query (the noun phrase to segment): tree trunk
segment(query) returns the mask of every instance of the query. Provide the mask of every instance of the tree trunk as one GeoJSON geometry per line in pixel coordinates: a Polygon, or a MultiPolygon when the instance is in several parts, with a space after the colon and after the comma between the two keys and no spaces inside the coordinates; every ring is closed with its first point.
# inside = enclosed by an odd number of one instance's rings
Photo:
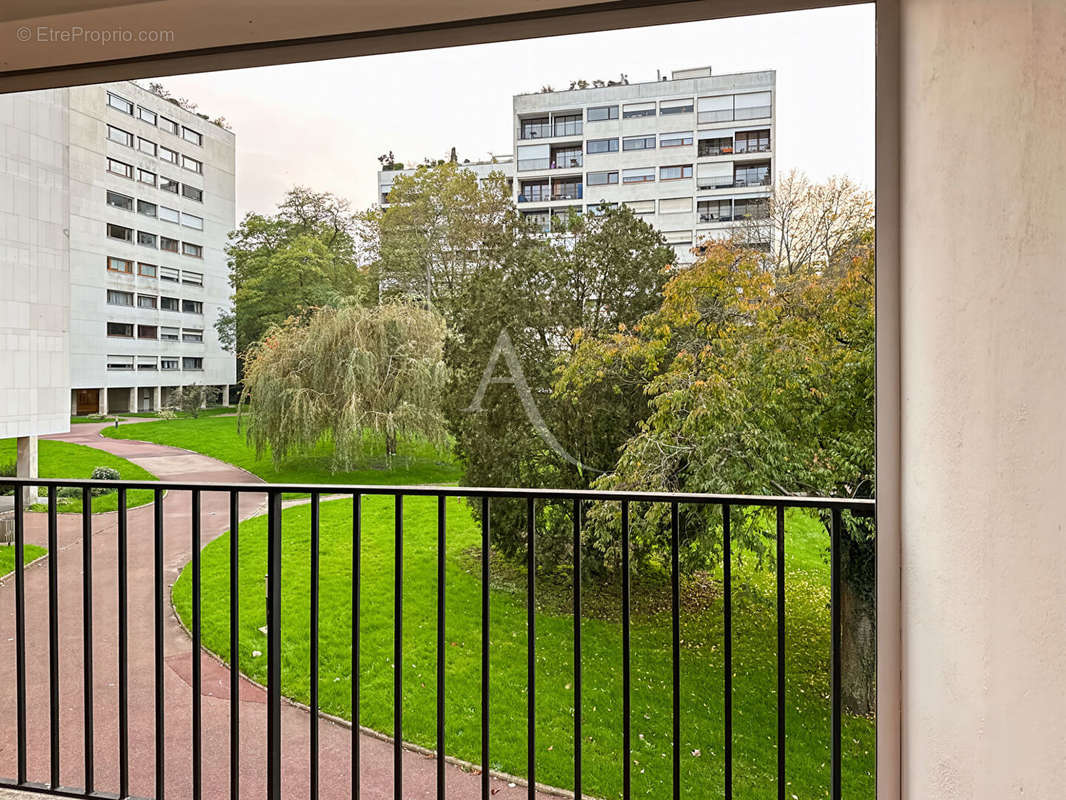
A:
{"type": "Polygon", "coordinates": [[[397,454],[397,437],[395,433],[386,432],[385,436],[386,452],[387,457],[391,457],[397,454]]]}
{"type": "Polygon", "coordinates": [[[857,576],[849,574],[848,566],[850,559],[843,559],[840,593],[841,607],[841,695],[844,709],[850,713],[867,716],[874,713],[876,706],[876,616],[875,599],[866,582],[857,576]]]}

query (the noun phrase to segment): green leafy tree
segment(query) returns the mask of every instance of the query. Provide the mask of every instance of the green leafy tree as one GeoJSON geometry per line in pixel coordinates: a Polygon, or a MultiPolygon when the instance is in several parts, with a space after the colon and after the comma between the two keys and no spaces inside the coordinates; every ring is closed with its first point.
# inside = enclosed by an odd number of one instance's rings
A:
{"type": "Polygon", "coordinates": [[[348,202],[330,194],[297,187],[290,190],[274,215],[248,214],[231,236],[228,248],[233,307],[219,316],[216,326],[223,345],[241,355],[252,345],[260,340],[269,328],[314,307],[333,304],[352,298],[373,299],[373,281],[368,271],[360,266],[360,218],[350,210],[348,202]]]}
{"type": "Polygon", "coordinates": [[[367,307],[349,303],[314,310],[303,319],[292,318],[274,327],[248,351],[240,419],[259,458],[269,449],[276,465],[289,455],[308,453],[324,440],[333,442],[335,467],[347,470],[366,449],[369,435],[384,437],[388,458],[396,454],[400,437],[419,437],[442,446],[447,434],[441,403],[446,372],[443,360],[445,325],[439,314],[404,301],[367,307]]]}

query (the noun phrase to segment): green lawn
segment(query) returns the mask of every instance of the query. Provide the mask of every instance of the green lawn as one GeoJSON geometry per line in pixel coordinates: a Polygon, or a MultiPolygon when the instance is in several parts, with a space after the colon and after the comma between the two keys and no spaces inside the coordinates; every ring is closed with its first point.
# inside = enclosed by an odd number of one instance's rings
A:
{"type": "MultiPolygon", "coordinates": [[[[15,563],[15,547],[12,545],[0,545],[0,577],[6,576],[14,571],[15,563]]],[[[23,554],[23,563],[27,564],[46,554],[47,550],[41,547],[29,544],[25,544],[23,554]]]]}
{"type": "MultiPolygon", "coordinates": [[[[120,412],[101,416],[97,415],[77,416],[71,416],[71,424],[86,423],[112,422],[116,418],[158,418],[158,412],[120,412]]],[[[213,406],[199,411],[199,417],[207,417],[237,413],[236,407],[213,406]]],[[[176,415],[178,419],[192,419],[191,413],[177,410],[176,415]]]]}
{"type": "MultiPolygon", "coordinates": [[[[155,476],[125,459],[88,446],[67,442],[42,439],[39,443],[39,476],[43,478],[89,478],[94,468],[100,466],[117,469],[124,480],[155,481],[155,476]]],[[[113,511],[117,509],[117,493],[110,493],[92,498],[92,512],[113,511]]],[[[150,490],[132,490],[127,493],[127,504],[130,508],[152,502],[154,492],[150,490]]],[[[16,444],[14,439],[0,440],[0,465],[14,463],[16,456],[16,444]]],[[[81,496],[67,498],[61,496],[56,503],[60,513],[73,513],[82,511],[81,496]]],[[[46,511],[46,502],[30,506],[31,511],[46,511]]]]}
{"type": "Polygon", "coordinates": [[[104,435],[111,438],[141,440],[189,449],[240,467],[268,481],[277,483],[424,484],[457,483],[461,476],[461,469],[446,456],[436,453],[431,446],[418,442],[402,442],[390,468],[386,468],[381,450],[369,454],[364,464],[350,472],[331,472],[329,468],[330,445],[324,443],[313,454],[288,459],[276,470],[268,453],[261,459],[257,459],[254,449],[248,445],[235,417],[211,417],[198,419],[183,419],[123,425],[116,429],[105,429],[104,435]]]}
{"type": "MultiPolygon", "coordinates": [[[[787,545],[787,796],[803,800],[828,796],[830,754],[828,572],[824,557],[827,538],[819,522],[798,513],[790,515],[787,545]]],[[[776,639],[774,575],[737,562],[734,571],[734,777],[736,798],[776,797],[776,639]]],[[[722,607],[715,575],[701,602],[687,602],[682,628],[682,786],[686,797],[723,797],[722,607]]],[[[480,759],[480,587],[477,560],[470,555],[481,539],[477,525],[459,501],[448,501],[446,726],[448,753],[477,763],[480,759]]],[[[404,508],[404,739],[432,747],[435,741],[436,505],[432,498],[406,498],[404,508]]],[[[633,797],[667,797],[671,778],[670,622],[650,594],[662,587],[634,587],[632,643],[633,797]]],[[[393,728],[393,500],[368,496],[363,500],[361,724],[388,734],[393,728]]],[[[526,615],[523,578],[513,567],[495,568],[491,601],[491,767],[520,775],[526,772],[526,615]]],[[[584,789],[588,795],[613,798],[621,795],[621,634],[617,616],[583,621],[584,789]]],[[[539,608],[537,624],[537,779],[566,789],[572,786],[573,745],[572,620],[565,614],[566,597],[552,597],[539,608]]],[[[320,671],[321,707],[328,712],[350,719],[350,628],[351,502],[324,502],[321,516],[320,671]]],[[[309,507],[288,508],[283,514],[282,633],[282,692],[305,703],[309,697],[309,507]]],[[[263,576],[266,571],[265,517],[244,522],[240,530],[240,670],[264,683],[266,639],[257,629],[265,623],[263,576]]],[[[209,544],[203,551],[203,644],[228,661],[228,534],[209,544]]],[[[844,796],[851,798],[874,797],[874,726],[868,719],[844,718],[844,796]]],[[[187,624],[190,618],[191,577],[187,567],[173,587],[174,604],[187,624]]],[[[617,595],[617,587],[588,587],[587,608],[600,607],[617,595]]],[[[209,448],[217,453],[233,442],[209,448]]]]}

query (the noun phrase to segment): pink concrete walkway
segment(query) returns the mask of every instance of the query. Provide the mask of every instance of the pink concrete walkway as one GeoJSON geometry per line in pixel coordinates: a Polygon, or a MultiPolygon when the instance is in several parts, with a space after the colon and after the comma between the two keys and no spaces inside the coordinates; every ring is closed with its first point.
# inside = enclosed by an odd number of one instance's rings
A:
{"type": "MultiPolygon", "coordinates": [[[[154,797],[155,750],[154,746],[153,529],[151,505],[129,511],[129,637],[130,793],[135,796],[154,797]]],[[[171,798],[191,798],[192,642],[169,610],[169,587],[192,556],[190,493],[173,491],[164,499],[164,557],[167,609],[164,633],[166,718],[166,795],[171,798]]],[[[116,513],[93,516],[93,665],[95,790],[114,793],[118,791],[117,612],[117,566],[116,513]]],[[[58,561],[59,589],[61,784],[83,787],[82,546],[80,515],[60,515],[58,561]]],[[[26,569],[28,701],[28,780],[48,783],[49,770],[47,558],[26,569]]],[[[163,480],[188,481],[259,482],[257,477],[205,456],[155,444],[100,438],[101,424],[86,424],[55,438],[95,447],[133,461],[163,480]]],[[[203,796],[221,799],[229,796],[229,671],[202,653],[203,796]]],[[[14,579],[0,583],[0,687],[0,777],[12,779],[16,775],[14,579]]],[[[264,691],[244,680],[240,700],[240,796],[263,799],[266,792],[266,711],[264,691]]],[[[282,704],[283,797],[308,797],[309,715],[301,709],[282,704]]],[[[320,724],[321,798],[351,798],[351,731],[324,719],[320,724]]],[[[371,800],[392,798],[392,744],[361,733],[361,796],[371,800]]],[[[432,758],[408,750],[404,759],[404,798],[435,798],[436,764],[432,758]]],[[[201,547],[228,528],[228,494],[203,494],[201,547]]],[[[479,775],[448,767],[448,796],[465,799],[479,797],[479,775]]],[[[45,514],[27,515],[27,542],[47,544],[45,514]]],[[[500,800],[524,797],[527,790],[493,780],[492,795],[500,800]]],[[[242,518],[259,513],[266,495],[248,495],[241,504],[242,518]]]]}

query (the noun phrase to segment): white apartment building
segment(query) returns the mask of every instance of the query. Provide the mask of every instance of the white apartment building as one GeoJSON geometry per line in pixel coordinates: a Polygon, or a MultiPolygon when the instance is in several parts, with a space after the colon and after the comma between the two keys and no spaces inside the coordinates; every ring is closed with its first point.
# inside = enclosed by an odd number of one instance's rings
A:
{"type": "MultiPolygon", "coordinates": [[[[461,167],[474,173],[481,182],[485,181],[489,175],[495,172],[499,172],[505,175],[513,185],[514,168],[513,157],[509,154],[495,156],[485,161],[467,161],[461,164],[461,167]]],[[[388,206],[388,196],[393,183],[399,175],[408,176],[415,174],[416,168],[394,169],[382,169],[378,173],[378,202],[383,206],[388,206]]]]}
{"type": "MultiPolygon", "coordinates": [[[[469,165],[484,170],[498,169],[513,180],[515,202],[548,233],[554,220],[573,213],[593,213],[604,207],[623,203],[661,232],[683,262],[691,259],[691,248],[702,241],[726,236],[737,223],[762,216],[773,186],[774,166],[776,73],[772,70],[714,76],[710,67],[674,71],[669,79],[513,96],[513,158],[509,163],[469,165]]],[[[379,199],[384,202],[394,177],[414,170],[379,172],[379,199]]]]}

